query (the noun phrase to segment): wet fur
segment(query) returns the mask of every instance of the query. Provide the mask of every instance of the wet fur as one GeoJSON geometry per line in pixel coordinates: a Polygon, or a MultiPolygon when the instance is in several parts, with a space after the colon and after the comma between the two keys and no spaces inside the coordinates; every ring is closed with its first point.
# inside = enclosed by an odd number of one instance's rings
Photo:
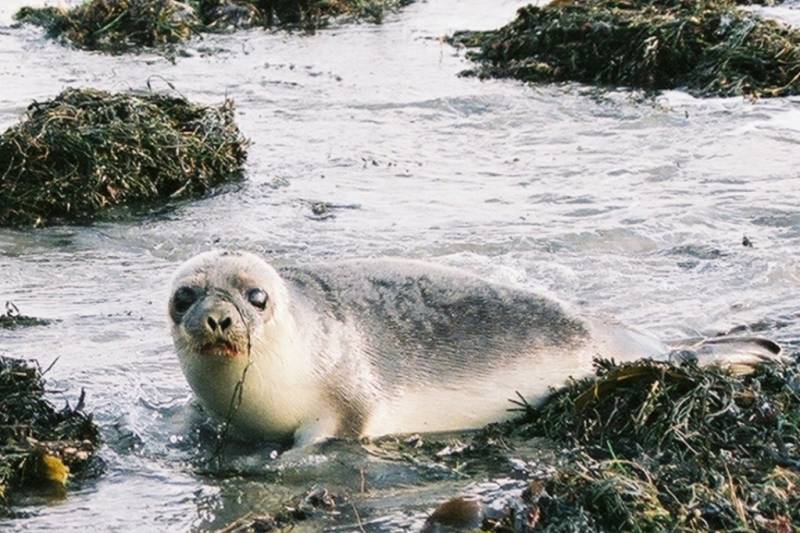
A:
{"type": "Polygon", "coordinates": [[[624,360],[646,357],[666,357],[669,349],[651,337],[616,324],[576,318],[557,303],[524,289],[490,282],[468,272],[417,261],[390,259],[345,261],[309,267],[275,270],[253,254],[210,252],[189,260],[174,277],[173,292],[188,284],[201,288],[204,296],[184,315],[178,317],[170,303],[173,337],[186,377],[202,403],[219,417],[226,417],[235,386],[248,364],[246,356],[229,360],[205,356],[198,351],[203,341],[202,320],[207,313],[233,305],[238,319],[231,331],[246,331],[252,348],[242,404],[232,421],[245,433],[304,444],[329,436],[353,437],[389,433],[450,430],[478,427],[508,415],[509,400],[517,391],[534,402],[571,376],[589,374],[592,358],[598,355],[624,360]],[[258,286],[270,295],[268,308],[260,312],[249,307],[244,297],[247,289],[258,286]]]}
{"type": "Polygon", "coordinates": [[[332,400],[343,410],[339,434],[349,435],[442,430],[476,427],[505,416],[514,387],[526,393],[543,393],[553,382],[549,373],[536,370],[554,363],[563,372],[590,365],[591,355],[580,362],[574,356],[590,336],[584,323],[568,316],[559,305],[528,291],[489,282],[465,271],[410,260],[382,259],[346,261],[308,268],[287,268],[279,270],[297,307],[315,309],[314,325],[307,325],[303,335],[327,339],[319,348],[320,361],[338,361],[320,374],[332,400]]]}

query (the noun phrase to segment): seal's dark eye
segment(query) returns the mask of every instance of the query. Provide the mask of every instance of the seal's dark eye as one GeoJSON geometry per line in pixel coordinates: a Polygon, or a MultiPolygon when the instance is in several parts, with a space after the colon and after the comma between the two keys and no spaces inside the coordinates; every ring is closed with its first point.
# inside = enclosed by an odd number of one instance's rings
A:
{"type": "Polygon", "coordinates": [[[268,300],[268,296],[266,292],[260,289],[256,288],[248,291],[247,296],[248,301],[254,306],[264,311],[268,300]]]}
{"type": "Polygon", "coordinates": [[[187,311],[195,301],[197,297],[196,291],[189,287],[181,287],[176,292],[173,299],[174,303],[174,308],[177,313],[183,313],[187,311]]]}

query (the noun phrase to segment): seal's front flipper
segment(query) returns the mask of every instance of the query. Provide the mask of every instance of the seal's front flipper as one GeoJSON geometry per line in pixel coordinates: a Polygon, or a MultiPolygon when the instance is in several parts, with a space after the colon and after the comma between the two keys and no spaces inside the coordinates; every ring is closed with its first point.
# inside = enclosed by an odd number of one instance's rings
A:
{"type": "Polygon", "coordinates": [[[294,438],[293,449],[304,448],[325,442],[335,437],[336,421],[329,417],[321,417],[300,426],[294,433],[294,438]]]}
{"type": "Polygon", "coordinates": [[[780,345],[768,339],[757,337],[733,336],[722,336],[675,346],[675,350],[670,355],[670,360],[676,362],[695,360],[702,366],[711,365],[716,365],[728,368],[736,374],[749,374],[759,364],[771,362],[785,362],[786,358],[780,345]]]}

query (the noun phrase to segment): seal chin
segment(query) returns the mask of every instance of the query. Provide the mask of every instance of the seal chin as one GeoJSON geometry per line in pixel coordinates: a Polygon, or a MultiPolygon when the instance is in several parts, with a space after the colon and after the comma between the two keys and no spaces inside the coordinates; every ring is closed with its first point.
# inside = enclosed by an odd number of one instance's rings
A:
{"type": "Polygon", "coordinates": [[[201,349],[201,353],[206,356],[217,357],[221,357],[231,359],[235,359],[241,355],[241,350],[234,344],[228,341],[220,339],[212,342],[205,343],[201,349]]]}

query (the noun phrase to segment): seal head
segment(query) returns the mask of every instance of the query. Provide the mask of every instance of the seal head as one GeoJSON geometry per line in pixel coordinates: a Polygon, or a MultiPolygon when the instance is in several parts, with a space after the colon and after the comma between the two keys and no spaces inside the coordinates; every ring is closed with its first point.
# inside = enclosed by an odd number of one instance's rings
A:
{"type": "Polygon", "coordinates": [[[251,262],[247,256],[229,253],[224,255],[210,254],[198,257],[186,264],[178,274],[173,285],[177,285],[169,302],[169,315],[172,320],[176,341],[184,344],[182,352],[209,357],[224,357],[232,359],[246,357],[250,350],[251,332],[269,322],[274,315],[275,305],[270,299],[270,294],[279,293],[274,288],[277,275],[259,262],[251,262]],[[211,268],[211,257],[219,259],[227,258],[228,270],[238,274],[230,276],[219,276],[219,270],[211,268]]]}
{"type": "Polygon", "coordinates": [[[277,439],[289,438],[301,422],[302,414],[308,410],[303,392],[312,378],[307,371],[310,367],[301,357],[285,358],[284,354],[293,352],[294,327],[285,286],[276,271],[257,256],[243,252],[211,251],[194,257],[182,265],[173,278],[171,294],[168,306],[172,335],[180,363],[190,385],[203,406],[217,416],[224,419],[231,416],[235,426],[246,432],[277,439]],[[234,411],[232,406],[237,387],[241,388],[243,401],[234,411]]]}

